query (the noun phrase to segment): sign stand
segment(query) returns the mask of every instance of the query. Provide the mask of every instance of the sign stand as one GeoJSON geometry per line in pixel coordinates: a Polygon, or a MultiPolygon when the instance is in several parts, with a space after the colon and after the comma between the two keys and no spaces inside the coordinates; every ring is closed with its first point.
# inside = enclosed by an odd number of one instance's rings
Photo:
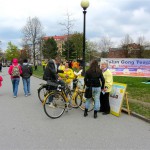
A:
{"type": "Polygon", "coordinates": [[[122,108],[122,110],[127,112],[128,114],[129,115],[130,115],[130,111],[129,107],[128,96],[127,97],[128,93],[129,92],[125,92],[125,98],[127,109],[122,108]]]}

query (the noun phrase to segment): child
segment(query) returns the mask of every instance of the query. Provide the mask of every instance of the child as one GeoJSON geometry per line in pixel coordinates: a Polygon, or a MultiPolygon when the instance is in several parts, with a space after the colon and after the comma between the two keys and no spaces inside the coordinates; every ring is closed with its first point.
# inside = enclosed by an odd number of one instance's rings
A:
{"type": "Polygon", "coordinates": [[[3,80],[2,76],[0,76],[0,88],[2,86],[2,82],[3,80]]]}

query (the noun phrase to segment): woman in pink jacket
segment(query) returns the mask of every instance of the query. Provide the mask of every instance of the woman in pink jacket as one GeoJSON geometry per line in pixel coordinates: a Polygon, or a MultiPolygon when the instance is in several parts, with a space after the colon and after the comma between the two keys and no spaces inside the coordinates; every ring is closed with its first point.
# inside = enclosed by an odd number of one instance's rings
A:
{"type": "Polygon", "coordinates": [[[13,89],[13,97],[16,98],[18,93],[18,87],[20,80],[20,75],[22,74],[22,70],[20,65],[18,63],[18,59],[14,58],[12,62],[12,64],[9,68],[8,72],[11,76],[11,78],[13,89]]]}
{"type": "Polygon", "coordinates": [[[0,88],[2,86],[2,82],[3,80],[2,76],[0,76],[0,88]]]}

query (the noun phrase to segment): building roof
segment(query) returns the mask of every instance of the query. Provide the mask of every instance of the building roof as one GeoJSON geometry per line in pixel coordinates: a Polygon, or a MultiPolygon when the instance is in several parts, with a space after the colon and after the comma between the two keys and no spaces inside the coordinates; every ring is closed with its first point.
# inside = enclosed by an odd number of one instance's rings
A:
{"type": "Polygon", "coordinates": [[[54,40],[58,41],[59,40],[67,40],[65,39],[69,36],[67,35],[60,36],[54,35],[56,36],[49,36],[43,37],[44,40],[48,40],[48,39],[53,37],[54,39],[54,40]]]}

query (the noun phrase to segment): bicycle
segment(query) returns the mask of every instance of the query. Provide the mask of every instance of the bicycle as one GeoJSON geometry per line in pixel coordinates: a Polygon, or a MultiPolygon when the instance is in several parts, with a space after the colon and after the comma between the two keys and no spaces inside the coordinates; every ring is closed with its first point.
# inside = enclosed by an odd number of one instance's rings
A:
{"type": "Polygon", "coordinates": [[[67,111],[72,108],[71,101],[70,97],[69,96],[71,91],[66,84],[64,87],[56,83],[49,81],[48,80],[48,85],[53,88],[45,97],[43,101],[44,112],[45,112],[47,116],[53,119],[59,118],[64,112],[65,110],[67,111]],[[49,103],[49,98],[52,98],[52,101],[50,102],[49,103]],[[52,104],[52,105],[49,104],[53,103],[52,104]]]}
{"type": "MultiPolygon", "coordinates": [[[[48,82],[47,86],[48,84],[51,88],[52,87],[54,88],[46,94],[43,103],[44,111],[48,117],[55,119],[55,118],[59,118],[64,112],[66,109],[68,112],[69,108],[76,108],[80,107],[83,111],[85,108],[84,103],[85,105],[85,99],[83,98],[84,92],[84,90],[80,91],[77,87],[73,93],[72,92],[67,85],[64,87],[53,82],[49,81],[48,82]],[[52,97],[52,103],[51,101],[53,107],[50,107],[49,97],[52,97]]],[[[93,103],[91,103],[91,108],[90,106],[89,111],[92,111],[94,107],[93,103]]]]}

